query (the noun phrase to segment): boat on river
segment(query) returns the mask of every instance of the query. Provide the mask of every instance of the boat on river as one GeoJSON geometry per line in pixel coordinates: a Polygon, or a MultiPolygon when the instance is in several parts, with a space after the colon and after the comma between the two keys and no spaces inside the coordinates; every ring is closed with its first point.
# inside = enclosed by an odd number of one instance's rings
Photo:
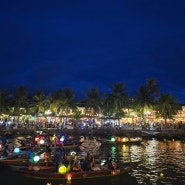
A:
{"type": "Polygon", "coordinates": [[[8,152],[5,156],[3,151],[1,152],[0,153],[0,162],[5,162],[3,161],[17,158],[25,158],[27,155],[28,154],[26,150],[23,150],[23,151],[18,148],[14,148],[14,150],[12,150],[9,154],[8,152]]]}
{"type": "Polygon", "coordinates": [[[89,139],[91,138],[86,138],[83,136],[81,136],[80,139],[80,143],[79,147],[81,151],[83,151],[93,153],[96,151],[98,151],[101,146],[101,142],[99,141],[95,138],[89,139]]]}
{"type": "Polygon", "coordinates": [[[136,163],[131,163],[123,166],[116,170],[112,170],[104,169],[96,171],[90,171],[72,172],[65,172],[63,173],[55,172],[55,170],[51,169],[47,169],[43,170],[38,168],[38,170],[28,170],[28,168],[22,168],[14,169],[14,171],[24,176],[36,179],[54,179],[71,181],[73,179],[83,179],[96,178],[112,176],[117,176],[119,175],[127,172],[138,165],[138,162],[134,162],[136,163]]]}

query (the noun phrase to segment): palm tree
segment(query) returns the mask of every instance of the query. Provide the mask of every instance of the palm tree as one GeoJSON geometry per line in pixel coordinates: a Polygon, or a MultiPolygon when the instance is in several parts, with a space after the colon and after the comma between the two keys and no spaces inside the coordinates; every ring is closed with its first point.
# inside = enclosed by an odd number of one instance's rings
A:
{"type": "Polygon", "coordinates": [[[62,90],[55,90],[57,91],[53,91],[51,95],[51,99],[52,99],[50,107],[51,111],[55,114],[55,116],[59,115],[60,111],[60,107],[62,96],[62,92],[63,94],[62,90]]]}
{"type": "Polygon", "coordinates": [[[0,92],[0,114],[4,114],[8,113],[8,104],[7,91],[5,89],[1,89],[0,92]]]}
{"type": "Polygon", "coordinates": [[[45,110],[49,109],[50,104],[51,102],[49,98],[50,97],[46,97],[43,90],[37,90],[34,95],[33,98],[32,104],[31,106],[34,111],[37,115],[38,117],[41,113],[42,115],[45,111],[45,110]]]}
{"type": "Polygon", "coordinates": [[[77,107],[75,101],[74,102],[75,94],[72,89],[68,88],[66,88],[63,90],[62,97],[62,107],[61,107],[63,112],[64,112],[67,118],[69,113],[71,113],[68,111],[72,110],[76,110],[77,107]]]}
{"type": "Polygon", "coordinates": [[[62,90],[58,90],[53,93],[52,98],[53,96],[53,101],[51,106],[52,110],[53,110],[58,114],[60,115],[61,114],[65,116],[66,117],[66,121],[68,120],[68,116],[70,112],[70,110],[75,110],[77,108],[76,105],[75,101],[74,100],[75,94],[70,88],[66,88],[62,90]]]}
{"type": "Polygon", "coordinates": [[[157,111],[157,115],[163,118],[164,118],[165,122],[165,124],[167,123],[167,119],[173,119],[173,117],[177,112],[179,108],[179,106],[180,105],[176,104],[176,98],[175,98],[169,93],[165,94],[161,93],[158,99],[155,109],[157,111]]]}
{"type": "Polygon", "coordinates": [[[108,116],[110,120],[110,117],[119,118],[124,115],[124,113],[123,109],[127,106],[128,100],[128,94],[126,93],[126,89],[123,83],[122,82],[118,82],[120,83],[113,84],[110,86],[112,91],[111,92],[110,94],[107,94],[107,96],[105,96],[103,104],[103,114],[108,116]],[[116,117],[117,116],[119,117],[116,117]]]}
{"type": "Polygon", "coordinates": [[[16,88],[14,93],[10,100],[10,106],[12,111],[13,109],[13,115],[18,117],[17,121],[18,121],[19,124],[20,115],[22,114],[26,114],[26,112],[27,112],[29,108],[29,104],[27,100],[28,100],[28,92],[26,87],[24,86],[20,86],[16,88]]]}
{"type": "Polygon", "coordinates": [[[133,106],[136,111],[137,112],[138,112],[141,117],[141,123],[146,123],[146,116],[145,114],[146,110],[153,108],[155,104],[156,96],[159,92],[157,84],[155,79],[148,79],[146,82],[146,84],[142,84],[135,93],[133,100],[133,106]]]}
{"type": "Polygon", "coordinates": [[[101,113],[101,101],[100,94],[98,88],[90,88],[89,90],[85,92],[86,98],[85,107],[86,111],[89,110],[91,110],[93,115],[94,115],[98,114],[98,118],[99,116],[100,111],[101,113]]]}

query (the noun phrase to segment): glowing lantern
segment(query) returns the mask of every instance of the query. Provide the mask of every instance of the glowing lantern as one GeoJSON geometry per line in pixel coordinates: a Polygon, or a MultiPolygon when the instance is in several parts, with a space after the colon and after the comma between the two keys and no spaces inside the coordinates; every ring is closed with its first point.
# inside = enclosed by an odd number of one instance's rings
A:
{"type": "Polygon", "coordinates": [[[40,144],[44,144],[44,140],[42,138],[39,142],[40,144]]]}
{"type": "Polygon", "coordinates": [[[66,170],[66,166],[62,165],[58,168],[58,172],[61,174],[62,174],[66,173],[67,169],[66,170]]]}
{"type": "Polygon", "coordinates": [[[70,183],[71,181],[71,174],[68,174],[67,177],[67,182],[70,183]]]}
{"type": "Polygon", "coordinates": [[[34,162],[38,162],[40,159],[40,157],[39,156],[35,156],[34,158],[34,162]]]}
{"type": "Polygon", "coordinates": [[[114,142],[115,142],[115,137],[111,137],[111,141],[114,142]]]}
{"type": "Polygon", "coordinates": [[[116,171],[112,171],[111,173],[112,175],[116,175],[116,171]]]}
{"type": "Polygon", "coordinates": [[[36,137],[35,139],[36,143],[39,139],[39,137],[36,137]]]}
{"type": "Polygon", "coordinates": [[[119,137],[117,137],[117,142],[121,142],[121,138],[119,137]]]}
{"type": "Polygon", "coordinates": [[[60,139],[61,142],[63,142],[65,138],[63,135],[60,139]]]}
{"type": "Polygon", "coordinates": [[[16,147],[15,149],[14,147],[14,153],[19,153],[20,152],[20,148],[16,147]]]}
{"type": "Polygon", "coordinates": [[[122,140],[122,142],[128,142],[130,140],[126,137],[123,137],[122,140]]]}
{"type": "Polygon", "coordinates": [[[105,164],[106,160],[102,160],[100,165],[103,166],[105,164]]]}

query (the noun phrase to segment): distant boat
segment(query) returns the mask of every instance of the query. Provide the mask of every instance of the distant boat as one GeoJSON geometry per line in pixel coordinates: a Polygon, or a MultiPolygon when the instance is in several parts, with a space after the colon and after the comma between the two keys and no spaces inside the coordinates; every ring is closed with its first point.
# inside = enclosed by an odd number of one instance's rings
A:
{"type": "Polygon", "coordinates": [[[104,143],[108,143],[123,144],[140,144],[143,140],[143,138],[141,137],[132,137],[128,136],[130,137],[124,136],[125,137],[116,136],[112,136],[111,138],[104,141],[104,143]]]}
{"type": "Polygon", "coordinates": [[[80,143],[79,147],[81,151],[92,152],[90,151],[95,151],[99,150],[99,149],[101,146],[101,142],[94,138],[92,139],[86,138],[83,136],[81,136],[80,141],[81,145],[80,143]]]}
{"type": "Polygon", "coordinates": [[[155,136],[159,134],[160,134],[160,132],[154,131],[142,131],[142,133],[147,135],[150,136],[155,136]]]}

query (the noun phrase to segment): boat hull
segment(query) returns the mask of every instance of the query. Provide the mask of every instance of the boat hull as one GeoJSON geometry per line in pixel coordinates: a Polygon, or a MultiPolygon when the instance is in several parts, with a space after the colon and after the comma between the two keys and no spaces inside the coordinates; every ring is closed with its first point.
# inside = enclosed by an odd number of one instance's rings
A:
{"type": "Polygon", "coordinates": [[[29,171],[26,167],[25,169],[23,168],[15,170],[18,173],[22,174],[22,175],[30,178],[39,179],[51,179],[66,180],[79,179],[83,179],[98,178],[112,176],[117,176],[119,175],[127,172],[136,166],[137,166],[138,163],[134,163],[125,167],[115,171],[109,170],[91,171],[74,172],[62,174],[50,170],[36,171],[29,171]]]}

